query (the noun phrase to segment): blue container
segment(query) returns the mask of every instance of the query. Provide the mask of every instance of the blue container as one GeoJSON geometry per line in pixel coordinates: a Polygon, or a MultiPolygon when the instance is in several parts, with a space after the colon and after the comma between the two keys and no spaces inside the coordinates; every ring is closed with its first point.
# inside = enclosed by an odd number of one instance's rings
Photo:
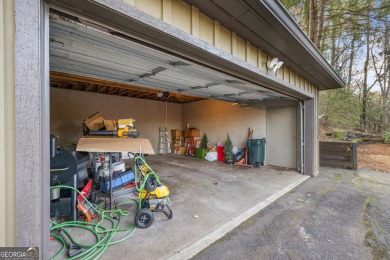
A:
{"type": "MultiPolygon", "coordinates": [[[[113,174],[112,181],[113,185],[112,186],[113,189],[117,189],[121,188],[126,185],[134,181],[135,177],[134,178],[134,173],[132,169],[131,169],[124,172],[117,174],[113,174]]],[[[101,185],[100,186],[101,192],[105,193],[110,190],[110,180],[108,176],[106,178],[101,181],[101,185]]]]}

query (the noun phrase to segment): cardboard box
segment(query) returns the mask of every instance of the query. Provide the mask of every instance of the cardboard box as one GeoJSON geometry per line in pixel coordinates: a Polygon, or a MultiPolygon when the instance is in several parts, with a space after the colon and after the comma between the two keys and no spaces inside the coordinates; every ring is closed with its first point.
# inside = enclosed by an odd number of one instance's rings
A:
{"type": "Polygon", "coordinates": [[[198,137],[199,139],[200,135],[200,129],[190,128],[191,129],[186,129],[185,132],[185,137],[198,137]]]}
{"type": "Polygon", "coordinates": [[[196,148],[200,148],[201,144],[201,140],[199,139],[195,139],[194,142],[194,147],[196,148]]]}
{"type": "Polygon", "coordinates": [[[84,120],[84,124],[88,127],[89,130],[96,131],[101,129],[105,127],[104,123],[104,119],[102,115],[99,112],[84,120]]]}
{"type": "Polygon", "coordinates": [[[180,146],[184,145],[184,137],[182,137],[178,139],[174,139],[172,140],[172,144],[179,145],[180,146]]]}
{"type": "Polygon", "coordinates": [[[108,130],[112,131],[117,130],[117,121],[115,120],[104,120],[104,123],[103,121],[106,130],[108,130]]]}
{"type": "Polygon", "coordinates": [[[172,150],[177,149],[182,145],[179,144],[171,143],[171,148],[172,150]]]}
{"type": "Polygon", "coordinates": [[[186,151],[186,147],[182,146],[180,147],[179,148],[178,155],[184,155],[186,151]]]}
{"type": "Polygon", "coordinates": [[[171,135],[172,139],[175,138],[179,138],[183,135],[183,131],[178,129],[171,129],[171,135]]]}
{"type": "Polygon", "coordinates": [[[172,149],[172,153],[176,155],[185,155],[185,153],[187,149],[186,147],[182,146],[178,147],[174,148],[176,149],[172,149]]]}

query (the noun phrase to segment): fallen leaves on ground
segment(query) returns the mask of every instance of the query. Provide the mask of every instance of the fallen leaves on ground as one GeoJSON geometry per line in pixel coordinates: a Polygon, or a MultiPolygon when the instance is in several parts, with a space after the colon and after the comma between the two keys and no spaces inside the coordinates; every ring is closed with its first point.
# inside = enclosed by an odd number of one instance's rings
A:
{"type": "Polygon", "coordinates": [[[359,144],[358,149],[358,165],[361,167],[368,168],[374,170],[383,172],[390,173],[390,144],[376,143],[372,143],[370,144],[359,144]]]}

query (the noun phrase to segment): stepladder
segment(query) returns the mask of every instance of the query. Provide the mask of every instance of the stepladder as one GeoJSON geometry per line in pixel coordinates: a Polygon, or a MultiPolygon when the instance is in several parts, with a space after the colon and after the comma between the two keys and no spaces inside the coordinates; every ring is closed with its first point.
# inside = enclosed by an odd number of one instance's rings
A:
{"type": "Polygon", "coordinates": [[[170,142],[168,134],[168,131],[166,127],[163,130],[160,126],[159,128],[159,153],[160,155],[165,154],[170,154],[171,152],[170,142]]]}

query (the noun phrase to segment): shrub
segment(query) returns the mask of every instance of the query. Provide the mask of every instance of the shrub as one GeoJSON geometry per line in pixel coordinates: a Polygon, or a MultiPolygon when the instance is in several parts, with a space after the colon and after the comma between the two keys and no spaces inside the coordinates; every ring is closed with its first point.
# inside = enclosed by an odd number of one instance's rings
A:
{"type": "Polygon", "coordinates": [[[386,144],[390,144],[390,132],[385,132],[383,136],[384,140],[385,145],[386,144]]]}

